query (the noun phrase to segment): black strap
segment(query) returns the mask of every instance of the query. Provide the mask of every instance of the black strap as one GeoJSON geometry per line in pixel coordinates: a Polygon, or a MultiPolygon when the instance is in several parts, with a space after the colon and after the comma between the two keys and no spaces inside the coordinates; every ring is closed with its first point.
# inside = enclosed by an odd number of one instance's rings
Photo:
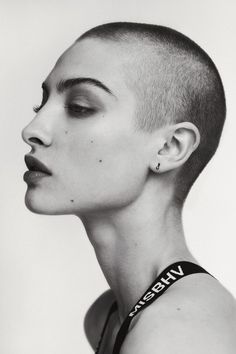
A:
{"type": "Polygon", "coordinates": [[[146,291],[136,304],[134,306],[129,313],[122,324],[118,333],[116,339],[112,354],[119,354],[122,345],[129,328],[129,326],[132,320],[137,314],[148,306],[152,303],[159,297],[173,284],[180,279],[188,275],[196,273],[206,273],[210,275],[207,271],[198,265],[191,262],[184,261],[180,261],[172,264],[165,269],[156,279],[146,291]]]}
{"type": "Polygon", "coordinates": [[[106,320],[104,324],[100,339],[97,347],[95,351],[95,354],[98,354],[99,352],[100,347],[106,328],[111,315],[112,315],[112,314],[117,308],[117,304],[115,301],[111,306],[106,318],[106,320]]]}

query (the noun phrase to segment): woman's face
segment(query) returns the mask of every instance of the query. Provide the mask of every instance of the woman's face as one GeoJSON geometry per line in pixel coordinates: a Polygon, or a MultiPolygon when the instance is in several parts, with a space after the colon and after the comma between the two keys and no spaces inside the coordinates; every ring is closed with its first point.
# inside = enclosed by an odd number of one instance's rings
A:
{"type": "Polygon", "coordinates": [[[43,99],[36,116],[24,129],[22,135],[25,142],[31,146],[31,151],[27,154],[39,159],[53,174],[26,180],[28,186],[25,199],[27,207],[33,212],[45,214],[73,214],[80,215],[88,213],[115,209],[125,206],[136,199],[141,193],[148,172],[147,146],[148,138],[146,134],[134,131],[134,114],[136,104],[134,94],[125,83],[125,73],[122,67],[123,55],[118,45],[96,39],[85,39],[69,48],[59,59],[55,66],[43,84],[43,99]]]}

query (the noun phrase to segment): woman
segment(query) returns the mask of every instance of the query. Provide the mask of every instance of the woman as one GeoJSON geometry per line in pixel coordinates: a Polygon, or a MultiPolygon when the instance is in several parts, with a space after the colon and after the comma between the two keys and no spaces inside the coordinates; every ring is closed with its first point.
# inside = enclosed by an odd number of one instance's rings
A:
{"type": "Polygon", "coordinates": [[[185,36],[169,28],[152,25],[132,23],[111,23],[96,27],[85,33],[61,56],[43,84],[43,98],[40,107],[35,107],[36,117],[23,131],[23,138],[32,150],[24,158],[29,171],[25,172],[24,178],[28,186],[25,199],[26,205],[31,211],[41,214],[75,214],[81,219],[95,251],[99,263],[111,289],[99,297],[88,311],[85,320],[85,329],[89,342],[97,353],[147,354],[200,353],[231,354],[235,352],[236,344],[235,334],[236,322],[235,300],[219,282],[198,264],[186,245],[181,216],[184,201],[192,185],[217,148],[225,119],[225,100],[223,86],[217,69],[207,54],[195,43],[185,36]]]}

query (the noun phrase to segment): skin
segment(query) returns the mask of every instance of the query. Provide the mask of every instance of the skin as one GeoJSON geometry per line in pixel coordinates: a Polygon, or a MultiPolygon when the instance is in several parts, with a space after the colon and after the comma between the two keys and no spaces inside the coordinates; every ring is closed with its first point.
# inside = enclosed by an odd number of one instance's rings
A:
{"type": "MultiPolygon", "coordinates": [[[[23,129],[22,136],[26,143],[30,145],[32,154],[45,164],[52,172],[52,176],[44,177],[32,185],[28,185],[25,198],[26,205],[32,212],[46,214],[72,214],[78,216],[83,223],[90,241],[95,249],[96,256],[111,289],[100,297],[91,307],[85,318],[86,333],[92,346],[96,347],[109,306],[116,299],[119,311],[111,317],[100,353],[111,353],[117,331],[130,309],[160,272],[171,263],[181,260],[187,260],[197,263],[187,247],[182,226],[181,210],[173,206],[174,179],[178,171],[199,144],[200,136],[197,128],[188,122],[165,126],[151,133],[145,133],[134,129],[135,109],[137,105],[136,97],[132,89],[127,84],[127,63],[132,66],[132,59],[120,45],[95,39],[86,39],[70,47],[59,59],[45,81],[48,89],[49,95],[34,119],[23,129]],[[112,94],[89,84],[81,84],[62,93],[57,92],[56,87],[60,80],[77,77],[87,77],[99,80],[107,86],[112,94]],[[80,113],[64,108],[72,103],[85,107],[80,113]],[[156,168],[159,162],[161,166],[157,172],[156,168]],[[122,70],[125,63],[126,70],[122,70]]],[[[155,353],[174,354],[173,348],[179,348],[178,352],[189,353],[189,345],[195,329],[198,334],[195,347],[191,353],[204,353],[203,341],[211,343],[220,334],[221,338],[226,333],[230,333],[230,345],[223,344],[224,351],[217,351],[217,344],[214,353],[232,353],[234,337],[232,329],[235,324],[235,306],[231,296],[215,279],[203,274],[196,274],[185,278],[174,284],[159,301],[155,302],[135,318],[122,348],[121,354],[155,353]],[[181,335],[174,336],[172,343],[167,346],[170,326],[174,326],[176,332],[185,333],[187,339],[181,335]],[[202,322],[209,330],[219,317],[227,319],[219,329],[215,325],[213,330],[201,331],[202,322]],[[213,307],[212,291],[216,300],[213,307]]]]}

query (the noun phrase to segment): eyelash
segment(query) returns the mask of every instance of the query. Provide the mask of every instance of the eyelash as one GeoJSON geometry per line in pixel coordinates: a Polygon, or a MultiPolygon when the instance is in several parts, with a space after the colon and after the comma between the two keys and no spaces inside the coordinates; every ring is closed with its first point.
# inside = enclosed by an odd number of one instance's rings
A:
{"type": "Polygon", "coordinates": [[[38,106],[40,105],[37,105],[33,106],[33,111],[36,113],[38,113],[41,108],[42,108],[42,105],[38,106]]]}
{"type": "Polygon", "coordinates": [[[70,113],[85,116],[93,113],[96,111],[92,108],[83,106],[76,104],[69,104],[64,106],[64,108],[70,113]]]}
{"type": "MultiPolygon", "coordinates": [[[[64,108],[70,113],[81,115],[88,115],[93,113],[96,111],[92,108],[86,107],[76,104],[69,104],[64,106],[64,108]]],[[[33,111],[36,113],[38,113],[43,106],[42,104],[40,105],[36,105],[33,107],[33,111]]]]}

